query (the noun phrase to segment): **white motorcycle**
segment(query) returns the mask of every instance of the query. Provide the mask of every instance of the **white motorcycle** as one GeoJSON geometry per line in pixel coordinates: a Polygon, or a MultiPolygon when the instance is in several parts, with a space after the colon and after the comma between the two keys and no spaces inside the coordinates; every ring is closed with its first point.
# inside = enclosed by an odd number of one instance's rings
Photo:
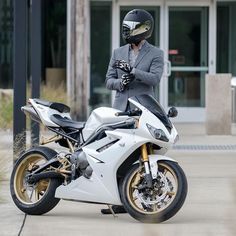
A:
{"type": "Polygon", "coordinates": [[[60,199],[111,205],[122,205],[130,215],[141,222],[156,223],[165,221],[175,215],[183,205],[187,194],[187,181],[183,171],[176,161],[164,155],[168,150],[178,139],[177,131],[168,118],[177,116],[177,110],[172,107],[167,115],[158,102],[152,97],[148,95],[140,95],[128,99],[134,109],[127,112],[121,112],[115,109],[102,107],[94,110],[86,123],[73,121],[70,116],[70,108],[63,104],[49,102],[37,99],[29,99],[29,105],[22,107],[25,114],[29,114],[33,120],[40,122],[57,135],[50,138],[43,138],[40,146],[31,148],[22,154],[18,159],[12,172],[10,185],[12,198],[17,207],[27,214],[38,215],[46,213],[55,207],[60,199]],[[56,142],[70,150],[58,152],[43,145],[51,142],[56,142]]]}

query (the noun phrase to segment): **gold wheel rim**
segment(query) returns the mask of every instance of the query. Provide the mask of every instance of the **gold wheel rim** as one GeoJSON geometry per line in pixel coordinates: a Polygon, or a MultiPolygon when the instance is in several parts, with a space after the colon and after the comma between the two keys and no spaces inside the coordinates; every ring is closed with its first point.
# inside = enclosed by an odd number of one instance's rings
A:
{"type": "Polygon", "coordinates": [[[50,184],[50,180],[49,179],[45,179],[41,180],[37,183],[35,185],[29,186],[26,182],[26,176],[29,172],[29,171],[33,166],[42,164],[46,162],[46,158],[43,156],[39,154],[32,154],[25,157],[22,161],[18,166],[15,173],[14,180],[14,189],[18,200],[24,204],[29,205],[35,204],[41,200],[43,196],[48,190],[50,184]]]}
{"type": "Polygon", "coordinates": [[[138,205],[138,203],[141,204],[138,198],[136,197],[134,197],[134,191],[138,191],[138,190],[134,188],[134,184],[133,183],[135,182],[137,175],[140,175],[140,169],[138,168],[130,177],[128,181],[127,187],[126,191],[128,200],[130,204],[134,209],[143,214],[148,214],[150,215],[159,213],[157,214],[159,214],[169,206],[174,200],[178,190],[178,182],[177,177],[174,171],[170,166],[163,163],[158,163],[158,168],[159,170],[161,166],[162,171],[163,169],[162,173],[165,173],[166,178],[167,177],[166,175],[172,176],[171,182],[175,181],[174,182],[175,186],[174,185],[174,190],[166,192],[166,197],[169,197],[170,200],[169,200],[167,205],[163,208],[160,209],[156,207],[158,206],[153,206],[153,211],[148,211],[138,205]]]}

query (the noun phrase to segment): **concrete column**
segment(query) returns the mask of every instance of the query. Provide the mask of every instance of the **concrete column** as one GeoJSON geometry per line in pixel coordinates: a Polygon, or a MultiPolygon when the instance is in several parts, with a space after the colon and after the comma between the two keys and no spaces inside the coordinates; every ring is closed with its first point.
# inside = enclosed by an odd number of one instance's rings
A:
{"type": "Polygon", "coordinates": [[[232,114],[231,107],[231,74],[217,74],[213,75],[206,75],[206,133],[210,135],[231,135],[231,112],[232,114]]]}
{"type": "Polygon", "coordinates": [[[86,120],[88,112],[89,101],[90,79],[90,17],[90,1],[84,0],[69,0],[67,5],[68,9],[67,12],[68,16],[67,23],[68,30],[67,31],[68,36],[67,41],[68,48],[67,49],[67,87],[68,97],[69,103],[71,107],[71,113],[74,119],[79,120],[86,120]]]}

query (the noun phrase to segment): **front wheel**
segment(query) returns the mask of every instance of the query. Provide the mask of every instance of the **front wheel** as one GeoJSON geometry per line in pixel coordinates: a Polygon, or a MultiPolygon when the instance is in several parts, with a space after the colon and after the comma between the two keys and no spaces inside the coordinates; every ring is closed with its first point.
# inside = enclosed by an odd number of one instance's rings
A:
{"type": "Polygon", "coordinates": [[[55,153],[51,151],[46,153],[42,151],[38,148],[36,149],[32,148],[32,149],[23,154],[17,161],[13,169],[10,181],[10,185],[11,195],[14,202],[19,209],[27,214],[36,215],[40,215],[45,213],[49,211],[56,206],[60,199],[54,197],[56,188],[61,184],[61,180],[57,179],[43,179],[35,184],[29,184],[26,180],[26,176],[30,173],[32,169],[38,168],[39,166],[47,161],[53,157],[55,153]]]}
{"type": "Polygon", "coordinates": [[[173,216],[179,211],[183,204],[185,200],[187,193],[187,180],[185,175],[182,169],[177,163],[168,161],[162,161],[158,163],[158,178],[153,180],[153,188],[148,188],[145,181],[144,176],[145,175],[144,168],[139,167],[139,165],[135,164],[126,175],[122,183],[121,190],[121,199],[124,206],[128,213],[135,219],[145,223],[157,223],[162,222],[167,220],[173,216]]]}

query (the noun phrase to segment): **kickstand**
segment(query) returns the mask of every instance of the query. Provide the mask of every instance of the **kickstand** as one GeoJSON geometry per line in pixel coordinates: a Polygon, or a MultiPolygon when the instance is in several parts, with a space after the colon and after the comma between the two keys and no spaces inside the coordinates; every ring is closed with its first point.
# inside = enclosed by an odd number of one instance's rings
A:
{"type": "Polygon", "coordinates": [[[108,205],[108,207],[110,210],[114,218],[118,217],[115,213],[112,208],[112,205],[108,205]]]}

